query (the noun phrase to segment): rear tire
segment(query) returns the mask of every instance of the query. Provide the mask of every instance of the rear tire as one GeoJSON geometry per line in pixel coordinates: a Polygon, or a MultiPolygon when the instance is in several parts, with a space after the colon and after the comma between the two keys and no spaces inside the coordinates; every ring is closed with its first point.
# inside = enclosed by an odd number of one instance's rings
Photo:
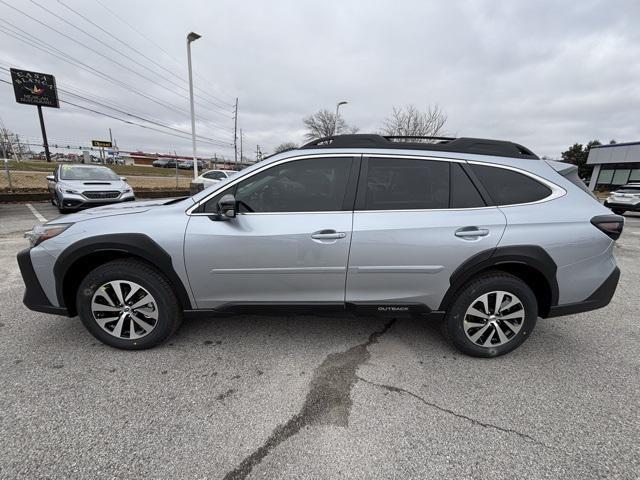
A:
{"type": "Polygon", "coordinates": [[[455,300],[446,314],[442,327],[445,337],[459,350],[468,355],[478,357],[496,357],[510,352],[522,344],[532,332],[537,320],[537,300],[532,290],[520,278],[501,272],[494,272],[485,274],[469,282],[457,292],[455,300]]]}
{"type": "Polygon", "coordinates": [[[102,342],[116,348],[134,350],[151,348],[167,340],[179,327],[182,321],[182,310],[174,292],[165,276],[150,265],[134,259],[113,260],[91,271],[82,281],[76,295],[77,312],[82,322],[92,335],[102,342]]]}

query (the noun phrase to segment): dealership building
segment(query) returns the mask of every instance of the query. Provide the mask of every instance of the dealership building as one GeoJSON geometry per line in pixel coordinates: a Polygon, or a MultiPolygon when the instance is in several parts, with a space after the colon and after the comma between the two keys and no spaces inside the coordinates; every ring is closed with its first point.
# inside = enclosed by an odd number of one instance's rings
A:
{"type": "Polygon", "coordinates": [[[640,142],[632,142],[594,146],[590,150],[586,164],[595,166],[594,167],[589,185],[590,190],[612,190],[622,185],[633,182],[640,182],[640,142]]]}

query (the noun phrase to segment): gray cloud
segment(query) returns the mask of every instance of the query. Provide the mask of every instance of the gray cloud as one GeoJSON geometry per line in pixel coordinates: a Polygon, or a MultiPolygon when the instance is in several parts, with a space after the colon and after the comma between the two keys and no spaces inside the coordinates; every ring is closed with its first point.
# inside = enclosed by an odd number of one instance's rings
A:
{"type": "MultiPolygon", "coordinates": [[[[523,143],[542,155],[557,156],[567,145],[592,139],[628,141],[640,139],[640,32],[634,23],[640,15],[640,4],[635,1],[419,1],[270,1],[107,2],[110,7],[171,55],[167,56],[104,9],[98,2],[63,1],[184,79],[186,75],[185,33],[193,29],[204,36],[192,46],[197,87],[229,103],[240,97],[239,125],[244,129],[246,151],[254,151],[257,142],[267,151],[283,141],[303,141],[302,117],[321,108],[332,108],[338,100],[349,100],[342,112],[346,120],[365,131],[376,131],[394,105],[414,104],[420,107],[438,103],[449,115],[447,131],[459,135],[510,139],[523,143]]],[[[167,89],[142,79],[150,73],[25,1],[11,1],[13,5],[62,32],[126,65],[126,70],[1,4],[0,18],[108,75],[133,86],[186,113],[188,106],[187,94],[168,82],[178,80],[142,58],[140,62],[158,72],[156,77],[167,89]]],[[[189,130],[189,117],[139,96],[0,33],[0,65],[54,73],[61,88],[78,89],[180,129],[189,130]]],[[[122,148],[189,153],[189,140],[162,135],[63,105],[59,111],[46,110],[50,138],[85,143],[92,138],[103,137],[111,126],[122,148]]],[[[0,85],[0,115],[9,128],[36,140],[40,136],[34,108],[15,104],[10,86],[0,85]]],[[[199,101],[198,133],[231,143],[230,107],[221,110],[199,101]]],[[[130,56],[137,55],[54,2],[37,1],[130,56]]],[[[230,154],[230,150],[200,143],[200,152],[230,154]]]]}

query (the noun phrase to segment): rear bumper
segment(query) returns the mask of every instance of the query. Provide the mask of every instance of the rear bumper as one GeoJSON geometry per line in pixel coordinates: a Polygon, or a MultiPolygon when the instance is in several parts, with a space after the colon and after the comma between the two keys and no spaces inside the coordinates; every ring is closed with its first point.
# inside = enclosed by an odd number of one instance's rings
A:
{"type": "Polygon", "coordinates": [[[611,202],[605,201],[604,206],[611,209],[619,209],[627,211],[640,211],[640,204],[622,203],[611,202]]]}
{"type": "Polygon", "coordinates": [[[33,267],[30,254],[30,249],[28,248],[19,252],[17,256],[18,263],[23,280],[25,284],[25,291],[23,299],[24,305],[31,310],[46,313],[66,316],[70,316],[68,310],[63,307],[57,307],[52,305],[46,296],[39,282],[33,267]]]}
{"type": "Polygon", "coordinates": [[[602,308],[609,304],[614,294],[617,287],[620,275],[620,269],[616,267],[609,276],[595,292],[584,301],[563,305],[551,306],[547,318],[580,313],[597,309],[602,308]]]}

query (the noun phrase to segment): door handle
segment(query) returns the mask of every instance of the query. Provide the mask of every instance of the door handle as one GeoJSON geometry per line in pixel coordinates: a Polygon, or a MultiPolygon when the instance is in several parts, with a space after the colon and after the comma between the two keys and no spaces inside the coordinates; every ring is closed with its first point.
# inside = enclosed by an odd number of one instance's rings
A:
{"type": "Polygon", "coordinates": [[[487,236],[489,233],[489,229],[483,229],[475,227],[464,227],[455,231],[455,236],[462,238],[474,238],[487,236]]]}
{"type": "Polygon", "coordinates": [[[321,231],[314,232],[311,236],[312,239],[323,240],[341,239],[346,237],[346,232],[337,232],[334,230],[319,230],[321,231]]]}

